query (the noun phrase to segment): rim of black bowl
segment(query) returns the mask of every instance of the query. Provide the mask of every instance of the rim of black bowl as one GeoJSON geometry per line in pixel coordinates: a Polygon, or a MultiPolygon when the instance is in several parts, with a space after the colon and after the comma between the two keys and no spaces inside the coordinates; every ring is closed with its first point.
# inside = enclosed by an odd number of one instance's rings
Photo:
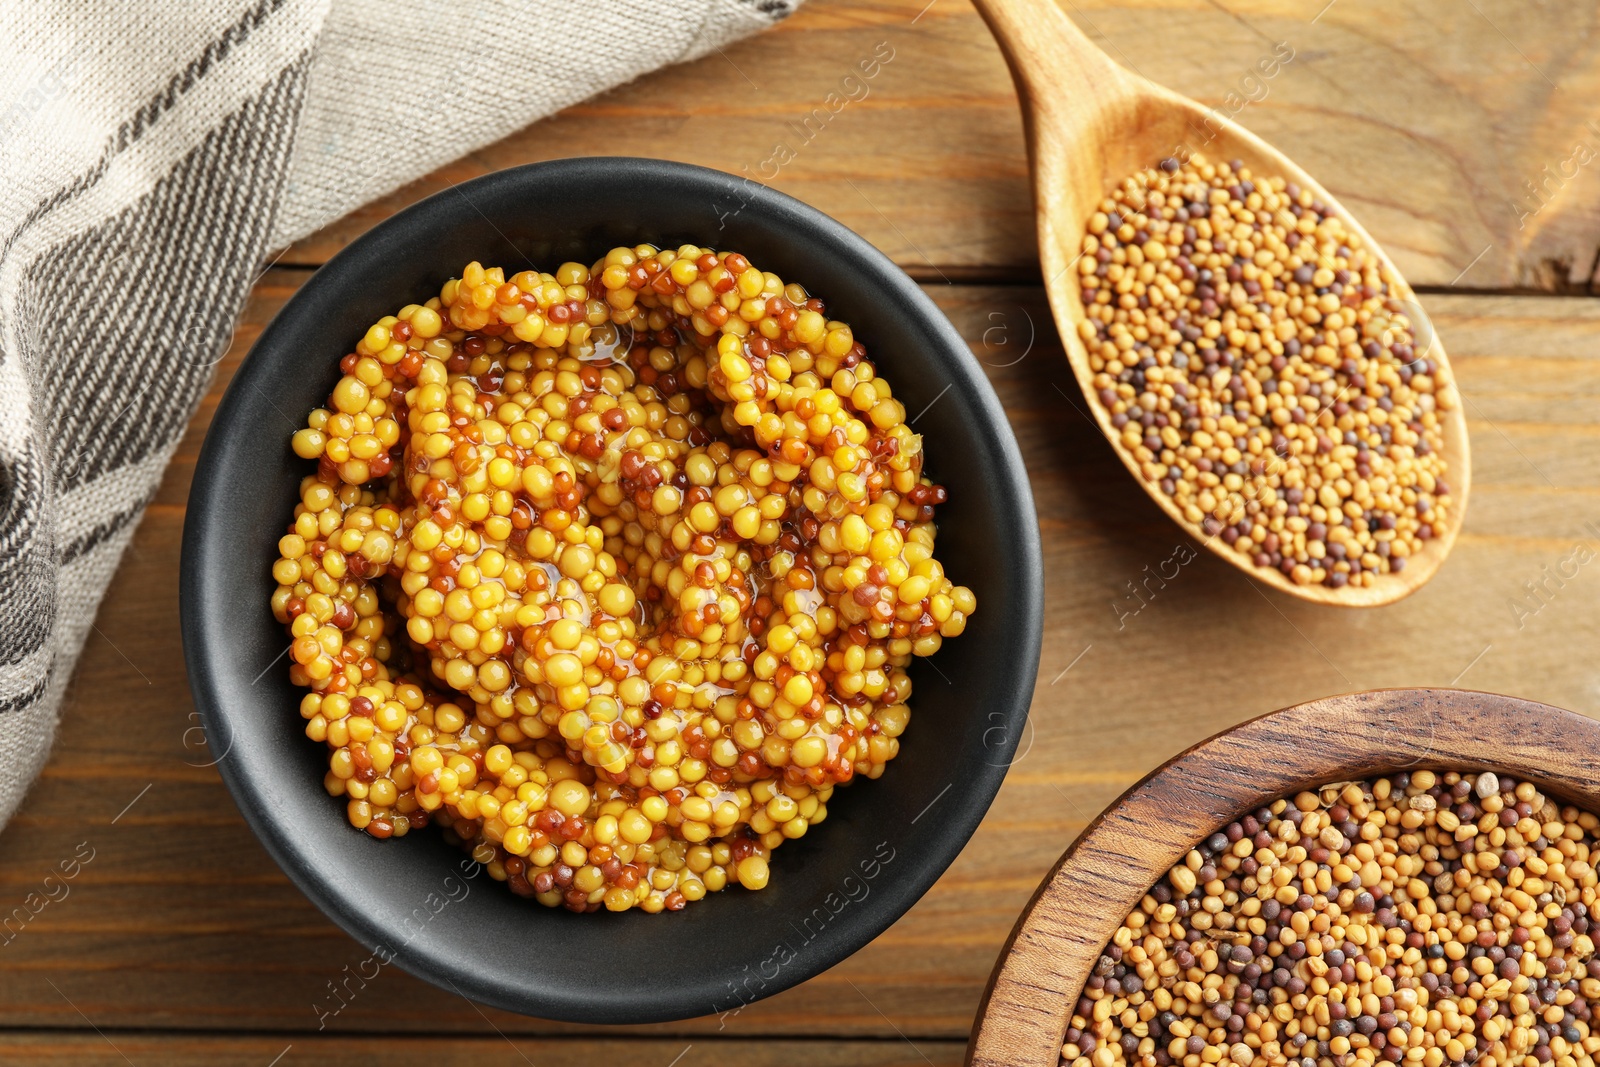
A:
{"type": "Polygon", "coordinates": [[[904,914],[953,862],[997,794],[1024,728],[1037,674],[1042,626],[1042,564],[1038,526],[1024,465],[1002,408],[963,338],[916,283],[864,239],[825,214],[756,182],[688,164],[626,157],[583,157],[529,164],[462,183],[403,210],[340,251],[299,289],[262,334],[219,404],[197,463],[183,534],[180,601],[184,650],[190,685],[221,775],[250,827],[285,873],[320,909],[374,955],[440,987],[508,1011],[571,1022],[643,1023],[734,1011],[812,977],[856,952],[904,914]],[[383,843],[351,830],[301,749],[325,765],[325,752],[304,737],[281,661],[282,631],[266,609],[267,564],[294,501],[293,485],[309,468],[289,451],[290,411],[310,410],[337,378],[337,358],[367,324],[460,270],[450,246],[533,262],[542,234],[563,230],[564,222],[523,234],[513,218],[533,209],[576,220],[537,266],[581,239],[590,260],[607,248],[608,232],[631,232],[624,244],[673,238],[738,249],[785,277],[808,284],[845,321],[888,319],[902,339],[892,350],[868,348],[909,408],[919,400],[962,435],[960,452],[929,434],[929,469],[960,473],[973,500],[940,509],[941,556],[955,580],[983,585],[967,633],[912,669],[916,693],[951,687],[925,699],[937,721],[911,728],[881,781],[854,783],[829,802],[829,820],[774,854],[773,884],[757,894],[729,888],[677,914],[566,914],[514,896],[485,877],[432,830],[383,843]],[[873,853],[842,857],[825,847],[831,828],[842,840],[885,835],[873,853]],[[905,767],[919,758],[957,761],[942,789],[905,767]],[[271,394],[284,389],[319,397],[307,406],[271,394]],[[542,197],[559,197],[559,209],[528,208],[542,197]],[[828,884],[807,883],[811,869],[828,871],[828,884]],[[971,516],[947,531],[951,508],[971,516]],[[432,871],[432,889],[414,884],[422,871],[432,871]],[[377,285],[386,271],[410,280],[377,285]]]}

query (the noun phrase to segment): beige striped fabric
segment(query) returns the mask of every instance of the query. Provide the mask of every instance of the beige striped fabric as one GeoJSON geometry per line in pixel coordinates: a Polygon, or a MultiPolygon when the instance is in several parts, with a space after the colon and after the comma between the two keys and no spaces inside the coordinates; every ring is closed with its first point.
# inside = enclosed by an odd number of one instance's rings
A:
{"type": "Polygon", "coordinates": [[[214,3],[39,4],[0,0],[0,368],[0,824],[7,820],[47,757],[63,693],[108,581],[233,331],[235,319],[267,255],[370,200],[541,117],[660,66],[703,55],[786,16],[798,0],[251,0],[214,3]]]}

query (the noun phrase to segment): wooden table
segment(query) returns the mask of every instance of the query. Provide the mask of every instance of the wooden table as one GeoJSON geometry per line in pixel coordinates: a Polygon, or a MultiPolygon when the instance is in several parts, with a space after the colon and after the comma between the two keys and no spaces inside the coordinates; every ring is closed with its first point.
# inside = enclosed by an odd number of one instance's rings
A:
{"type": "Polygon", "coordinates": [[[258,283],[233,345],[101,607],[65,704],[55,755],[0,841],[0,903],[17,904],[84,841],[94,854],[69,891],[0,948],[0,1063],[360,1064],[581,1063],[604,1057],[663,1067],[673,1063],[956,1064],[998,948],[1039,878],[1093,813],[1169,755],[1247,716],[1322,695],[1381,686],[1458,684],[1528,696],[1600,716],[1600,459],[1600,301],[1590,297],[1600,245],[1600,181],[1582,165],[1600,144],[1585,109],[1600,87],[1600,18],[1593,6],[1421,0],[1399,5],[1357,0],[1074,0],[1079,23],[1144,74],[1230,111],[1316,172],[1397,256],[1449,346],[1467,402],[1476,464],[1472,503],[1454,555],[1429,587],[1394,607],[1356,612],[1317,608],[1265,590],[1203,552],[1148,603],[1129,599],[1130,583],[1169,556],[1181,535],[1129,479],[1085,416],[1039,288],[1020,122],[1000,54],[964,0],[814,0],[773,32],[575,108],[458,162],[293,246],[258,283]],[[969,340],[1004,402],[1032,476],[1046,546],[1047,626],[1030,735],[985,823],[945,877],[906,917],[848,962],[734,1017],[619,1030],[570,1026],[496,1013],[388,968],[320,1032],[313,1002],[366,953],[304,900],[250,835],[208,760],[185,684],[177,622],[178,541],[193,462],[218,396],[264,323],[329,254],[387,214],[450,183],[517,163],[570,154],[633,152],[752,172],[781,140],[795,152],[773,183],[853,226],[915,274],[969,340]],[[803,144],[790,128],[883,41],[894,51],[869,91],[803,144]],[[1283,40],[1296,57],[1264,86],[1245,83],[1246,70],[1283,40]],[[1574,551],[1589,562],[1568,580],[1549,578],[1574,551]]]}

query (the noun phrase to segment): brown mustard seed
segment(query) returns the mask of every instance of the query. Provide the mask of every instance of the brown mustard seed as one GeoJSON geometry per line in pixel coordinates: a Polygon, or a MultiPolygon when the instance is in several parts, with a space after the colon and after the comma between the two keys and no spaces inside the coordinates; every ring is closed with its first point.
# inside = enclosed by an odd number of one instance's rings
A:
{"type": "Polygon", "coordinates": [[[1086,316],[1079,329],[1094,376],[1094,392],[1111,417],[1118,443],[1188,520],[1259,567],[1277,569],[1297,584],[1366,587],[1397,571],[1453,519],[1440,413],[1456,407],[1456,394],[1443,366],[1416,348],[1412,322],[1385,267],[1325,204],[1281,177],[1257,177],[1240,164],[1212,164],[1197,156],[1181,166],[1175,159],[1128,178],[1091,218],[1078,265],[1086,316]]]}
{"type": "Polygon", "coordinates": [[[279,547],[271,609],[292,634],[290,680],[308,690],[300,708],[309,737],[332,750],[325,788],[346,800],[349,822],[377,838],[398,837],[434,821],[516,893],[573,910],[674,910],[732,883],[764,888],[771,850],[822,822],[835,786],[883,773],[910,718],[908,664],[963,631],[976,599],[934,559],[934,509],[947,494],[924,475],[921,440],[847,324],[827,318],[821,301],[731,252],[615,248],[596,264],[512,275],[471,263],[434,298],[378,320],[340,364],[345,374],[291,445],[316,465],[279,547]]]}
{"type": "Polygon", "coordinates": [[[1061,1062],[1076,1067],[1234,1064],[1240,1067],[1350,1067],[1379,1063],[1497,1067],[1591,1067],[1600,1049],[1594,1026],[1600,976],[1595,940],[1597,816],[1546,798],[1533,784],[1503,777],[1422,770],[1372,781],[1336,783],[1259,808],[1208,837],[1151,890],[1106,946],[1071,1016],[1061,1062]]]}

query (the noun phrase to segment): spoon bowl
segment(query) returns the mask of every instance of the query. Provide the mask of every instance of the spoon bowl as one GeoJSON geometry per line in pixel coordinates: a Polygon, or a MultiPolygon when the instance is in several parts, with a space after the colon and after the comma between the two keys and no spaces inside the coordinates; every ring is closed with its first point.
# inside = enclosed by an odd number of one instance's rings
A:
{"type": "Polygon", "coordinates": [[[1022,107],[1032,170],[1041,264],[1050,305],[1070,363],[1094,417],[1121,460],[1155,502],[1196,540],[1246,573],[1275,588],[1313,602],[1344,606],[1376,606],[1397,601],[1425,583],[1445,560],[1459,530],[1470,487],[1470,454],[1465,420],[1443,344],[1433,337],[1414,295],[1389,256],[1332,194],[1281,152],[1234,122],[1117,64],[1083,34],[1053,0],[975,0],[1011,67],[1022,107]],[[1440,413],[1444,458],[1449,470],[1453,502],[1447,519],[1399,573],[1380,574],[1372,586],[1299,585],[1275,568],[1258,566],[1187,519],[1171,497],[1141,473],[1137,458],[1121,444],[1110,413],[1097,395],[1088,353],[1077,330],[1085,318],[1077,265],[1089,218],[1126,178],[1172,157],[1183,158],[1198,152],[1212,159],[1237,160],[1259,175],[1277,175],[1302,187],[1327,206],[1384,266],[1395,298],[1403,304],[1424,355],[1434,360],[1456,403],[1440,413]]]}

